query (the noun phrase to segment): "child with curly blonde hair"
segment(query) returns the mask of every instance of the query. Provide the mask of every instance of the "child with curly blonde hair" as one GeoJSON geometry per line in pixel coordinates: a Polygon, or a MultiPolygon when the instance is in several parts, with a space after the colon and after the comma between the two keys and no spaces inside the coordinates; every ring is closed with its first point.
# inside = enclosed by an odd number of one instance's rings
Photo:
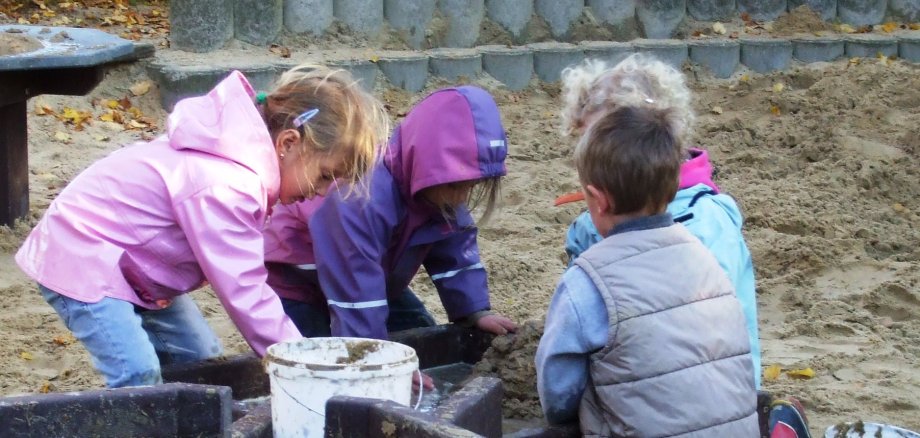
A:
{"type": "MultiPolygon", "coordinates": [[[[669,123],[675,136],[685,142],[695,118],[691,105],[691,93],[687,86],[683,75],[672,67],[654,58],[643,54],[633,54],[611,68],[602,61],[591,60],[563,72],[563,93],[562,130],[565,135],[580,135],[602,114],[612,108],[638,106],[669,111],[669,123]]],[[[743,220],[736,202],[712,181],[713,168],[706,150],[695,148],[683,148],[678,189],[666,208],[677,222],[681,223],[712,252],[730,279],[744,311],[754,364],[755,382],[759,389],[761,378],[761,359],[758,326],[754,272],[751,256],[741,231],[743,220]]],[[[568,230],[565,246],[571,265],[580,254],[602,238],[586,211],[576,218],[568,230]]],[[[560,198],[557,205],[584,197],[580,194],[560,198]]]]}
{"type": "Polygon", "coordinates": [[[289,204],[324,194],[334,180],[357,181],[374,165],[389,125],[381,104],[358,86],[346,71],[303,65],[284,74],[272,92],[258,96],[241,72],[233,72],[206,95],[178,101],[167,122],[167,132],[154,140],[118,150],[82,171],[55,199],[16,255],[17,264],[38,283],[39,292],[87,349],[109,388],[161,383],[160,363],[191,362],[220,355],[223,349],[188,293],[209,283],[228,314],[256,354],[263,355],[270,344],[301,337],[297,329],[285,313],[277,295],[267,284],[262,230],[275,203],[289,204]]]}

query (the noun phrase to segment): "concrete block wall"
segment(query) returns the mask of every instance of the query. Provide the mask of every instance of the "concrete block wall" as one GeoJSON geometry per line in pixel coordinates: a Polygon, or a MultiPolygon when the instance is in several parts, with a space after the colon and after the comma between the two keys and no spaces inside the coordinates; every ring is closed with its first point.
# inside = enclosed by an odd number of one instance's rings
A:
{"type": "MultiPolygon", "coordinates": [[[[453,83],[473,81],[485,74],[514,91],[526,88],[536,80],[550,83],[558,81],[563,70],[587,58],[602,59],[612,65],[635,52],[647,53],[679,69],[684,68],[688,63],[698,65],[718,78],[727,78],[743,70],[764,74],[786,69],[795,63],[828,62],[843,58],[861,57],[872,58],[882,55],[897,57],[907,62],[920,63],[920,32],[895,36],[864,34],[837,36],[811,36],[783,39],[748,37],[737,39],[637,39],[629,42],[585,41],[578,44],[549,42],[518,46],[490,45],[459,49],[438,48],[425,51],[388,51],[373,62],[363,58],[334,61],[329,64],[349,71],[365,88],[374,89],[379,83],[397,87],[413,92],[423,91],[433,77],[453,83]]],[[[178,99],[205,93],[232,70],[241,70],[259,90],[267,90],[279,74],[295,65],[289,60],[267,64],[250,63],[231,66],[176,65],[160,58],[148,64],[149,75],[159,84],[163,107],[170,111],[178,99]]]]}
{"type": "Polygon", "coordinates": [[[283,28],[292,33],[320,36],[325,35],[336,21],[355,34],[375,39],[385,30],[392,30],[411,49],[424,49],[441,47],[470,48],[482,43],[485,38],[504,43],[524,44],[551,41],[577,43],[585,39],[584,34],[606,35],[608,39],[624,41],[639,37],[654,39],[671,39],[685,18],[708,21],[732,19],[743,12],[758,20],[773,20],[788,10],[803,5],[809,6],[830,21],[837,20],[857,26],[882,23],[887,20],[906,22],[920,21],[920,0],[170,0],[170,13],[172,47],[193,52],[215,51],[233,38],[256,45],[265,45],[277,40],[283,28]],[[481,31],[488,28],[491,34],[481,36],[481,31]]]}

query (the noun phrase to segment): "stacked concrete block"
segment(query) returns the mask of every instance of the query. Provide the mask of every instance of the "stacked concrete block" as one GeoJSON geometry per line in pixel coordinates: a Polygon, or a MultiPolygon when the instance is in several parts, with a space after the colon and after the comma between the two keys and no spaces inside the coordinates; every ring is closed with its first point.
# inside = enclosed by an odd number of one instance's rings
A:
{"type": "Polygon", "coordinates": [[[888,0],[888,7],[889,15],[892,19],[903,22],[916,22],[920,21],[920,0],[888,0]]]}
{"type": "Polygon", "coordinates": [[[384,14],[383,0],[335,0],[333,3],[333,9],[334,17],[343,23],[352,31],[358,33],[373,37],[379,35],[382,29],[384,14]]]}
{"type": "Polygon", "coordinates": [[[481,24],[485,14],[484,0],[438,0],[438,8],[441,13],[448,21],[448,28],[442,47],[467,48],[474,46],[479,37],[481,24]]]}
{"type": "Polygon", "coordinates": [[[737,0],[738,11],[749,14],[752,19],[766,21],[770,21],[774,20],[787,11],[787,7],[786,0],[737,0]]]}
{"type": "Polygon", "coordinates": [[[426,39],[426,30],[434,15],[437,5],[437,0],[384,0],[384,16],[392,28],[401,32],[404,40],[408,46],[414,49],[422,49],[426,39]]]}
{"type": "Polygon", "coordinates": [[[597,41],[585,41],[580,44],[583,50],[586,59],[597,59],[603,61],[610,66],[614,66],[627,57],[636,51],[635,45],[631,43],[621,42],[597,41]]]}
{"type": "Polygon", "coordinates": [[[333,21],[334,17],[334,13],[333,0],[284,0],[283,11],[283,22],[286,29],[291,32],[296,33],[310,33],[316,36],[322,35],[329,28],[333,21]]]}
{"type": "Polygon", "coordinates": [[[819,62],[829,62],[844,56],[845,50],[845,42],[842,38],[828,36],[828,37],[811,36],[807,37],[797,38],[792,41],[793,45],[793,57],[798,60],[806,63],[819,62]]]}
{"type": "Polygon", "coordinates": [[[711,21],[726,20],[732,18],[736,15],[736,0],[687,0],[687,12],[693,19],[704,21],[711,21]]]}
{"type": "Polygon", "coordinates": [[[427,56],[406,52],[404,53],[391,55],[379,58],[377,64],[389,82],[393,85],[411,92],[417,92],[423,89],[427,82],[429,69],[428,65],[429,59],[427,56]]]}
{"type": "Polygon", "coordinates": [[[689,57],[692,62],[700,65],[706,68],[716,77],[721,78],[725,78],[729,77],[733,74],[740,62],[740,44],[736,40],[724,39],[706,39],[704,40],[693,40],[688,43],[689,49],[689,57]]]}
{"type": "Polygon", "coordinates": [[[334,68],[340,68],[347,71],[352,75],[353,79],[359,83],[365,90],[372,91],[374,88],[379,70],[376,64],[368,60],[362,59],[351,59],[347,60],[329,61],[328,66],[334,68]]]}
{"type": "Polygon", "coordinates": [[[793,46],[791,42],[787,40],[772,39],[766,38],[755,38],[745,38],[741,40],[741,63],[745,65],[752,70],[759,73],[765,73],[787,69],[791,61],[793,50],[793,46]]]}
{"type": "Polygon", "coordinates": [[[283,23],[283,0],[234,0],[235,37],[244,42],[255,45],[267,45],[275,41],[280,33],[283,23]]]}
{"type": "Polygon", "coordinates": [[[687,5],[685,0],[639,0],[637,3],[637,16],[645,37],[652,39],[666,39],[671,37],[686,15],[687,5]]]}
{"type": "Polygon", "coordinates": [[[160,93],[162,107],[168,111],[172,110],[177,101],[188,97],[204,95],[233,70],[239,70],[245,75],[255,89],[260,90],[269,90],[277,76],[278,70],[274,65],[262,64],[238,65],[228,66],[174,65],[154,62],[147,67],[149,76],[157,82],[160,93]]]}
{"type": "Polygon", "coordinates": [[[583,0],[535,0],[535,12],[546,21],[553,36],[558,39],[566,39],[570,33],[573,24],[582,13],[585,5],[583,0]]]}
{"type": "Polygon", "coordinates": [[[170,13],[170,40],[172,48],[198,53],[209,52],[221,48],[233,37],[234,29],[234,0],[173,0],[169,2],[170,13]]]}
{"type": "Polygon", "coordinates": [[[525,47],[510,47],[498,45],[484,46],[479,48],[482,58],[482,67],[485,72],[505,85],[511,90],[516,91],[527,87],[531,80],[534,69],[534,57],[532,49],[525,47]]]}
{"type": "Polygon", "coordinates": [[[534,11],[534,0],[486,0],[485,5],[488,18],[501,26],[505,29],[516,39],[520,39],[523,35],[524,30],[532,18],[534,11]]]}
{"type": "Polygon", "coordinates": [[[830,21],[835,19],[837,15],[837,0],[788,0],[788,9],[791,10],[803,5],[808,7],[820,15],[823,20],[830,21]]]}
{"type": "Polygon", "coordinates": [[[533,50],[534,64],[534,71],[539,79],[545,82],[556,82],[560,80],[562,70],[570,66],[576,65],[584,60],[584,53],[582,48],[568,43],[550,43],[540,43],[530,44],[529,47],[533,50]]]}
{"type": "Polygon", "coordinates": [[[685,41],[679,40],[657,40],[645,39],[636,41],[636,51],[653,56],[676,69],[680,70],[689,57],[688,50],[688,45],[685,41]]]}
{"type": "Polygon", "coordinates": [[[900,58],[911,62],[920,63],[920,35],[904,35],[899,38],[899,56],[900,58]]]}
{"type": "Polygon", "coordinates": [[[451,81],[456,81],[462,78],[469,80],[474,79],[482,73],[482,58],[480,53],[474,49],[449,49],[441,48],[428,51],[429,57],[429,71],[435,76],[441,77],[451,81]]]}
{"type": "Polygon", "coordinates": [[[882,35],[868,34],[854,34],[846,37],[846,55],[849,57],[875,57],[880,55],[887,56],[898,56],[898,39],[894,37],[890,37],[882,35]]]}
{"type": "Polygon", "coordinates": [[[585,0],[585,6],[591,9],[593,16],[610,31],[612,39],[622,41],[634,39],[640,35],[638,22],[636,16],[636,4],[637,0],[585,0]]]}
{"type": "Polygon", "coordinates": [[[838,17],[842,22],[857,26],[878,24],[882,22],[886,12],[888,0],[837,0],[838,7],[837,11],[838,17]]]}

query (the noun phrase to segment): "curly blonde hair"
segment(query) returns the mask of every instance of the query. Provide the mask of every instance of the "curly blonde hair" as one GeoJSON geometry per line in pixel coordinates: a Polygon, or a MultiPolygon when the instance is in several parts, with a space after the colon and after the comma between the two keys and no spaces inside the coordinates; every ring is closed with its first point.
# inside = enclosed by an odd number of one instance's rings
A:
{"type": "Polygon", "coordinates": [[[629,56],[612,68],[600,60],[590,59],[579,65],[566,68],[562,73],[562,90],[564,106],[561,112],[563,136],[584,132],[597,116],[616,107],[635,107],[670,111],[673,131],[680,139],[688,134],[695,118],[691,106],[691,94],[682,73],[654,57],[640,53],[629,56]]]}

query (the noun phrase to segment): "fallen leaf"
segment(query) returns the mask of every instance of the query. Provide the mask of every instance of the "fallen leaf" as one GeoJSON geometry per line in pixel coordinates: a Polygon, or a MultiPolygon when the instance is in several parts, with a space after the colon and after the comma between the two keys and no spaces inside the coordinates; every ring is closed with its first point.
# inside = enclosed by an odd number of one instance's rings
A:
{"type": "Polygon", "coordinates": [[[792,378],[803,379],[810,379],[815,377],[816,373],[812,368],[808,367],[808,368],[792,370],[786,371],[786,375],[792,378]]]}
{"type": "Polygon", "coordinates": [[[863,25],[865,26],[861,26],[855,30],[858,33],[871,33],[874,27],[871,25],[863,25]]]}
{"type": "Polygon", "coordinates": [[[133,85],[129,89],[134,96],[142,96],[148,93],[152,85],[152,81],[146,80],[133,85]]]}
{"type": "Polygon", "coordinates": [[[69,107],[65,107],[62,112],[59,116],[59,119],[65,122],[70,122],[75,126],[77,130],[81,130],[84,123],[88,120],[92,118],[91,112],[87,111],[80,111],[69,107]]]}
{"type": "Polygon", "coordinates": [[[140,129],[144,129],[148,127],[146,124],[139,122],[135,120],[131,120],[128,125],[129,125],[129,128],[140,129]]]}
{"type": "Polygon", "coordinates": [[[839,32],[846,33],[856,33],[857,30],[850,25],[845,23],[844,23],[837,26],[836,27],[839,32]]]}
{"type": "Polygon", "coordinates": [[[748,74],[744,74],[738,79],[742,82],[747,82],[750,80],[750,76],[748,74]]]}
{"type": "Polygon", "coordinates": [[[54,388],[50,381],[45,381],[42,385],[39,390],[39,392],[45,394],[51,392],[54,388]]]}
{"type": "Polygon", "coordinates": [[[902,213],[906,211],[907,210],[905,206],[903,204],[899,203],[894,203],[892,206],[892,207],[895,212],[902,213]]]}
{"type": "Polygon", "coordinates": [[[99,142],[108,142],[110,139],[110,137],[102,135],[94,135],[93,139],[99,142]]]}
{"type": "Polygon", "coordinates": [[[881,29],[886,33],[890,33],[895,30],[898,29],[899,25],[898,23],[892,22],[888,22],[881,25],[881,29]]]}
{"type": "Polygon", "coordinates": [[[110,109],[117,109],[120,107],[120,103],[116,100],[111,100],[111,99],[105,101],[105,106],[110,109]]]}
{"type": "Polygon", "coordinates": [[[860,58],[856,57],[849,59],[849,64],[853,65],[857,65],[860,64],[861,60],[860,58]]]}
{"type": "Polygon", "coordinates": [[[912,30],[920,30],[920,23],[910,23],[908,27],[912,30]]]}
{"type": "Polygon", "coordinates": [[[33,356],[32,353],[26,351],[22,351],[20,354],[20,356],[22,359],[30,361],[33,360],[33,356]]]}
{"type": "Polygon", "coordinates": [[[775,364],[769,366],[765,368],[763,372],[763,376],[764,380],[772,381],[777,380],[782,370],[780,365],[775,364]]]}
{"type": "Polygon", "coordinates": [[[50,115],[55,116],[57,115],[55,111],[53,109],[46,105],[42,104],[36,104],[35,111],[36,115],[50,115]]]}
{"type": "Polygon", "coordinates": [[[715,106],[711,108],[711,112],[714,114],[720,115],[723,114],[723,110],[721,106],[715,106]]]}
{"type": "Polygon", "coordinates": [[[780,116],[781,114],[781,110],[778,106],[774,105],[772,105],[770,109],[770,112],[775,116],[780,116]]]}
{"type": "Polygon", "coordinates": [[[723,35],[727,33],[727,29],[726,29],[725,25],[720,22],[715,22],[712,26],[713,31],[717,34],[723,35]]]}
{"type": "Polygon", "coordinates": [[[781,82],[777,82],[776,84],[775,82],[772,88],[774,93],[781,93],[784,89],[784,84],[781,82]]]}
{"type": "Polygon", "coordinates": [[[880,63],[886,66],[890,66],[894,59],[894,57],[889,57],[880,52],[877,53],[877,59],[878,57],[880,63]]]}
{"type": "Polygon", "coordinates": [[[19,19],[18,17],[17,23],[21,25],[30,25],[31,23],[30,21],[24,18],[20,17],[19,19]]]}
{"type": "Polygon", "coordinates": [[[129,98],[127,96],[123,98],[119,100],[118,101],[119,106],[120,105],[123,110],[129,110],[133,106],[129,98]]]}
{"type": "Polygon", "coordinates": [[[273,53],[277,54],[283,58],[290,58],[291,54],[290,49],[284,46],[277,44],[272,44],[268,50],[273,53]]]}
{"type": "Polygon", "coordinates": [[[127,110],[127,111],[133,118],[138,119],[144,117],[144,116],[143,112],[138,108],[136,107],[132,107],[127,110]]]}
{"type": "Polygon", "coordinates": [[[68,333],[69,334],[60,335],[53,338],[52,341],[57,345],[64,346],[69,345],[76,342],[76,338],[72,334],[68,333]]]}
{"type": "Polygon", "coordinates": [[[67,142],[71,140],[71,139],[70,135],[60,131],[56,131],[54,137],[57,140],[63,142],[67,142]]]}

